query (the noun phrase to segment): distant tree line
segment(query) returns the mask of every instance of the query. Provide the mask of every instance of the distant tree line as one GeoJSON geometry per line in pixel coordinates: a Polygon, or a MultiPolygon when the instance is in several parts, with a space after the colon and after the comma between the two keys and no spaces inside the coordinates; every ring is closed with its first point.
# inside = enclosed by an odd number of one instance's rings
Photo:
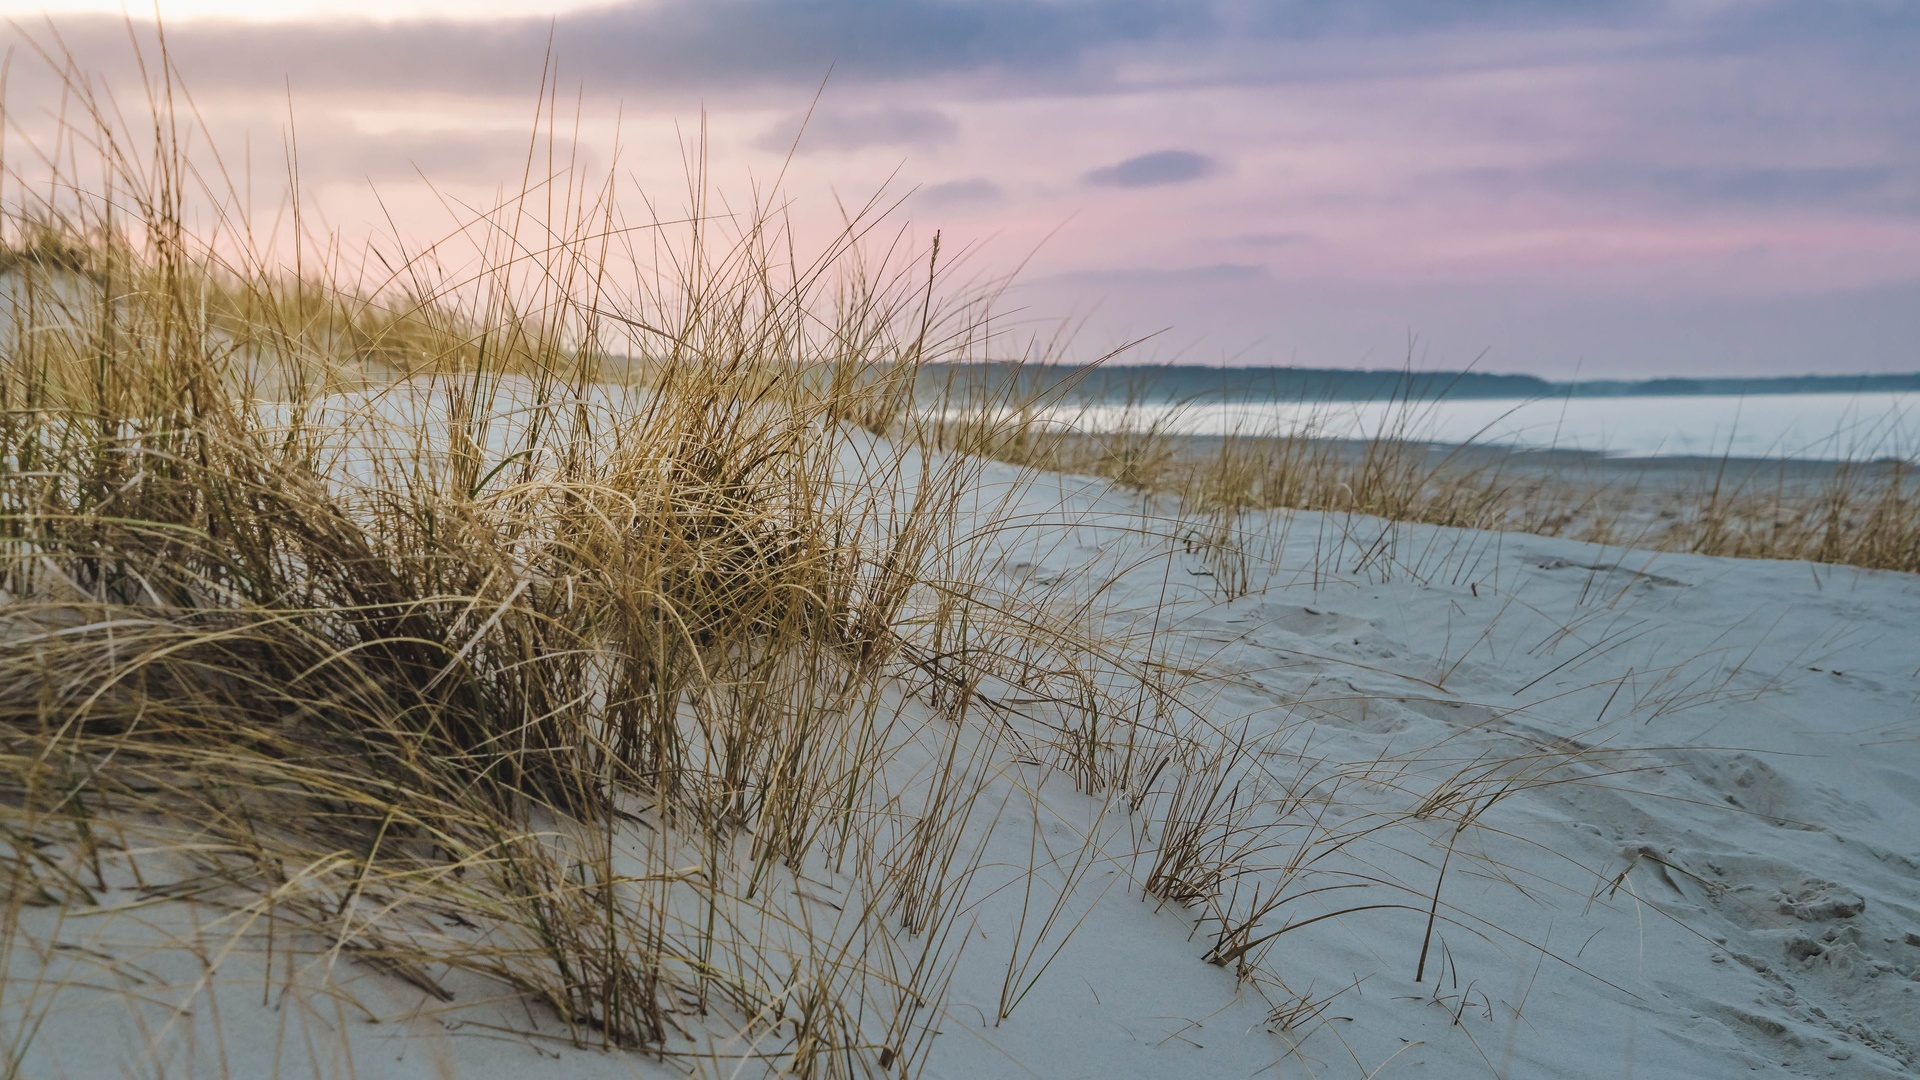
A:
{"type": "Polygon", "coordinates": [[[1165,402],[1257,400],[1508,399],[1573,396],[1588,397],[1799,394],[1816,393],[1920,392],[1920,373],[1688,378],[1562,382],[1529,375],[1458,371],[1371,370],[1285,367],[1205,367],[1182,365],[1112,365],[1084,366],[984,362],[924,365],[917,378],[923,401],[946,392],[958,400],[1028,400],[1039,395],[1077,403],[1165,402]]]}

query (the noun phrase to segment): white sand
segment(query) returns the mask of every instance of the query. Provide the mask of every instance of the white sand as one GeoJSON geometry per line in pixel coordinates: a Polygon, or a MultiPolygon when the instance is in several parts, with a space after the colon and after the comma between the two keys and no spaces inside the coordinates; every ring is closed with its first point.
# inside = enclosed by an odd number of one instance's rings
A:
{"type": "MultiPolygon", "coordinates": [[[[1274,936],[1248,980],[1203,961],[1218,926],[1192,911],[1142,899],[1150,825],[1046,775],[1038,803],[1010,797],[1041,770],[1012,768],[980,802],[967,843],[984,845],[958,927],[965,934],[925,1074],[938,1077],[1540,1077],[1903,1076],[1920,1063],[1920,578],[1839,568],[1626,552],[1543,538],[1408,526],[1314,514],[1252,516],[1245,525],[1251,592],[1223,600],[1215,567],[1169,540],[1169,522],[1143,519],[1137,501],[1051,478],[1019,495],[1032,527],[1002,536],[1004,577],[1083,595],[1110,580],[1092,619],[1115,633],[1157,626],[1162,659],[1203,673],[1193,692],[1213,724],[1257,740],[1239,769],[1250,807],[1230,842],[1247,846],[1235,910],[1281,889],[1262,934],[1342,908],[1366,908],[1274,936]],[[1493,805],[1457,835],[1449,812],[1403,819],[1436,789],[1493,805]],[[1038,977],[1009,1019],[995,1023],[1012,955],[1033,957],[1017,986],[1038,977]],[[1423,981],[1414,981],[1442,859],[1447,863],[1423,981]],[[1021,934],[1022,878],[1038,851],[1040,886],[1021,934]],[[1074,883],[1053,925],[1037,925],[1067,880],[1074,883]]],[[[217,915],[180,900],[135,902],[126,889],[116,916],[31,908],[22,917],[35,938],[70,946],[32,957],[16,946],[5,1007],[17,1014],[35,977],[74,984],[40,1002],[22,1076],[678,1077],[689,1067],[526,1035],[557,1025],[478,981],[448,983],[452,1004],[342,956],[332,967],[340,995],[287,991],[249,948],[203,959],[169,942],[217,915]]],[[[844,898],[849,883],[823,870],[805,885],[817,899],[844,898]]],[[[757,1076],[755,1067],[708,1061],[698,1074],[757,1076]]],[[[720,1021],[689,1041],[733,1049],[720,1021]]]]}

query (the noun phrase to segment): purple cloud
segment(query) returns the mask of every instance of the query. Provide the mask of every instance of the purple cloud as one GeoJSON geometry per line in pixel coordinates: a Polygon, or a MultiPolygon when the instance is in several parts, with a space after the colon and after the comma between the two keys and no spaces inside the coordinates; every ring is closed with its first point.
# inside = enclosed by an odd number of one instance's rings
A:
{"type": "Polygon", "coordinates": [[[1084,175],[1084,183],[1100,187],[1139,188],[1188,183],[1212,176],[1221,171],[1220,163],[1214,158],[1193,151],[1169,149],[1138,155],[1107,166],[1094,169],[1084,175]]]}

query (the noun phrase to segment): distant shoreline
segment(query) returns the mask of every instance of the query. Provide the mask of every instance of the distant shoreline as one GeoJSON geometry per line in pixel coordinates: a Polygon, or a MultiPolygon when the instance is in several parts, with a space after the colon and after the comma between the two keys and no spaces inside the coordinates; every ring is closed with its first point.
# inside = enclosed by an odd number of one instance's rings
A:
{"type": "Polygon", "coordinates": [[[1920,373],[1688,378],[1557,381],[1529,375],[1457,371],[1423,371],[1277,367],[1203,367],[1183,365],[1107,365],[1089,366],[987,362],[925,365],[916,383],[922,392],[1024,399],[1038,394],[1070,402],[1289,401],[1468,400],[1522,400],[1571,397],[1766,396],[1796,394],[1920,393],[1920,373]]]}
{"type": "MultiPolygon", "coordinates": [[[[1422,453],[1433,467],[1448,463],[1463,469],[1499,469],[1518,475],[1647,480],[1661,485],[1689,481],[1716,474],[1736,483],[1769,478],[1791,483],[1821,483],[1845,472],[1873,480],[1911,471],[1911,465],[1893,458],[1856,461],[1774,456],[1684,454],[1664,455],[1621,455],[1595,450],[1568,448],[1534,448],[1408,440],[1398,445],[1422,453]]],[[[1250,444],[1283,442],[1283,438],[1268,436],[1166,435],[1165,443],[1177,459],[1199,462],[1217,456],[1226,441],[1250,444]]],[[[1350,459],[1361,459],[1377,445],[1366,439],[1312,438],[1306,440],[1350,459]]],[[[1104,436],[1091,434],[1061,435],[1062,443],[1095,446],[1104,436]]]]}

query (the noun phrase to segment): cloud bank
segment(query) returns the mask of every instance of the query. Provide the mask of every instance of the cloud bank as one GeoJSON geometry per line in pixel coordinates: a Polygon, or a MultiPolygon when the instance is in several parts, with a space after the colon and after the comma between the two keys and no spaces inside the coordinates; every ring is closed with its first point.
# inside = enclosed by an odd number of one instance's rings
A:
{"type": "MultiPolygon", "coordinates": [[[[302,121],[303,176],[359,183],[423,172],[487,187],[520,179],[522,109],[542,82],[624,122],[619,161],[655,190],[672,189],[700,114],[716,176],[815,178],[794,212],[835,222],[842,195],[918,188],[906,207],[977,227],[1051,283],[1111,295],[1107,311],[1132,314],[1156,295],[1218,294],[1246,307],[1227,312],[1183,300],[1165,319],[1302,342],[1360,340],[1310,333],[1334,308],[1279,304],[1287,290],[1331,289],[1347,322],[1376,317],[1397,336],[1445,320],[1423,289],[1470,289],[1488,339],[1463,344],[1500,348],[1500,312],[1528,311],[1526,341],[1546,342],[1560,312],[1566,347],[1603,368],[1632,352],[1676,365],[1685,350],[1648,345],[1666,327],[1713,365],[1712,328],[1759,310],[1784,313],[1766,342],[1847,342],[1846,355],[1805,359],[1862,369],[1920,368],[1911,326],[1888,297],[1920,299],[1920,4],[1907,0],[1599,0],[1581,5],[1539,0],[644,0],[543,18],[447,21],[183,22],[169,27],[170,54],[201,102],[254,125],[256,149],[292,95],[302,121]],[[780,168],[822,79],[826,88],[790,170],[780,168]],[[1877,298],[1852,309],[1817,298],[1858,294],[1877,298]],[[1628,330],[1634,296],[1657,315],[1628,330]]],[[[56,25],[85,70],[130,73],[123,20],[73,17],[56,25]]],[[[48,84],[14,64],[8,101],[55,100],[48,84]]],[[[577,142],[612,161],[611,124],[577,142]]],[[[1790,364],[1756,345],[1741,363],[1790,364]]],[[[1362,357],[1300,354],[1301,362],[1348,363],[1362,357]]]]}

